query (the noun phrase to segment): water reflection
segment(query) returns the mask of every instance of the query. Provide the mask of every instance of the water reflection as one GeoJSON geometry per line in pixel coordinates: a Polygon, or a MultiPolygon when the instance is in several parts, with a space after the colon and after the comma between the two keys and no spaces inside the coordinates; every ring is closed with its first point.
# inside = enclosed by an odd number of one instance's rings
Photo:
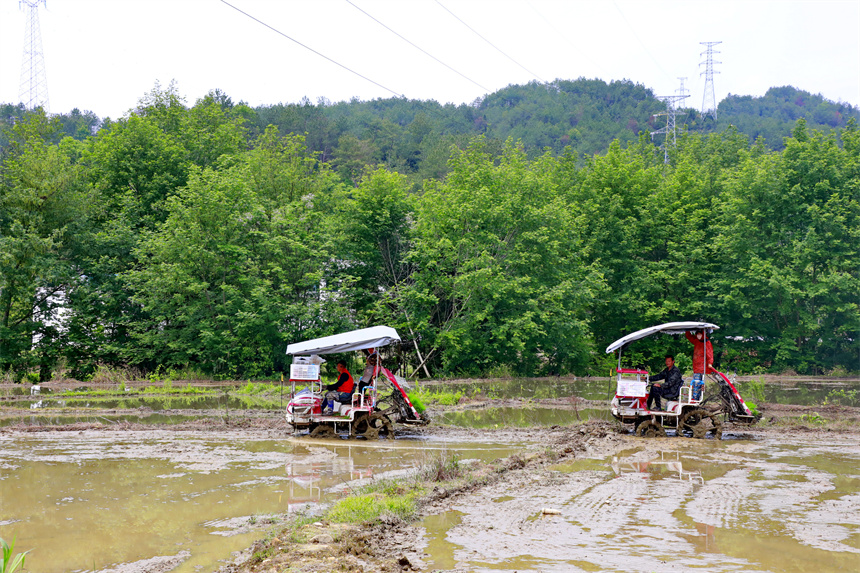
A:
{"type": "Polygon", "coordinates": [[[174,571],[181,573],[215,571],[232,552],[246,548],[263,533],[247,529],[262,516],[312,511],[344,494],[344,484],[418,467],[442,449],[465,458],[491,459],[512,453],[511,447],[476,444],[424,444],[400,441],[372,443],[315,442],[310,440],[249,440],[237,432],[220,437],[214,434],[174,434],[159,429],[149,432],[118,432],[52,433],[48,435],[0,434],[0,538],[18,537],[18,550],[34,549],[26,561],[30,570],[44,572],[99,570],[188,551],[184,561],[174,571]]]}
{"type": "Polygon", "coordinates": [[[667,473],[675,477],[680,481],[696,484],[704,484],[704,479],[699,469],[684,470],[680,452],[671,452],[661,451],[654,453],[656,457],[644,460],[636,456],[622,457],[613,456],[610,466],[617,476],[626,473],[646,473],[655,478],[664,478],[667,473]]]}
{"type": "Polygon", "coordinates": [[[619,570],[628,571],[703,570],[721,572],[757,570],[824,573],[860,570],[860,450],[853,439],[830,435],[825,439],[774,436],[758,442],[713,442],[679,440],[661,451],[649,450],[628,451],[604,460],[577,460],[554,466],[528,483],[528,487],[502,485],[488,489],[483,498],[451,503],[452,519],[426,520],[427,541],[443,558],[437,563],[432,556],[429,568],[445,566],[472,571],[508,570],[514,562],[520,571],[619,570]],[[545,506],[553,509],[552,515],[540,515],[545,506]]]}
{"type": "Polygon", "coordinates": [[[523,406],[515,407],[486,408],[444,412],[436,419],[439,423],[463,427],[476,428],[549,426],[554,425],[568,425],[593,419],[610,420],[611,415],[608,409],[581,409],[577,410],[546,407],[523,406]]]}

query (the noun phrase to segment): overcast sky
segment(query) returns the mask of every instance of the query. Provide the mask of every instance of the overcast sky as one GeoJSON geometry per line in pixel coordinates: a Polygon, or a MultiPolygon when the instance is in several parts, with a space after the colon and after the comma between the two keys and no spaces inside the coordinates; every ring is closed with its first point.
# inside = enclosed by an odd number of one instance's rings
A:
{"type": "MultiPolygon", "coordinates": [[[[363,79],[285,38],[219,0],[50,0],[39,10],[51,112],[66,112],[75,107],[115,118],[122,115],[159,81],[165,86],[173,79],[190,104],[215,87],[252,105],[298,102],[304,95],[316,102],[320,96],[332,101],[394,96],[466,104],[510,84],[583,77],[611,80],[628,79],[653,89],[656,95],[675,95],[681,77],[686,77],[690,107],[701,108],[704,88],[702,41],[720,41],[715,88],[717,103],[729,93],[761,96],[771,86],[790,85],[860,107],[860,0],[822,1],[686,1],[412,0],[293,0],[229,0],[231,4],[373,82],[363,79]],[[358,10],[357,6],[457,72],[427,56],[358,10]]],[[[17,0],[0,0],[0,102],[18,102],[26,17],[17,0]]]]}

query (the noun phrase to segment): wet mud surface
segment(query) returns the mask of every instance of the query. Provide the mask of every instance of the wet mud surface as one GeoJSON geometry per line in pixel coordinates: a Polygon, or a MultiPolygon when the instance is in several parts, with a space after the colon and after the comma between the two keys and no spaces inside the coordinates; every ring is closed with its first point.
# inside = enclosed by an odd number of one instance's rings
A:
{"type": "Polygon", "coordinates": [[[856,435],[787,434],[765,433],[749,439],[722,441],[669,438],[645,440],[622,436],[620,449],[612,456],[579,458],[512,475],[509,479],[450,502],[436,504],[420,525],[427,569],[464,571],[681,571],[699,568],[708,571],[850,571],[860,567],[860,451],[856,435]]]}
{"type": "Polygon", "coordinates": [[[124,429],[91,423],[79,423],[58,428],[31,425],[26,432],[5,428],[0,435],[0,538],[17,537],[17,550],[33,550],[26,560],[30,570],[48,573],[55,571],[182,572],[213,571],[230,562],[272,526],[298,512],[311,512],[349,493],[346,484],[398,475],[424,463],[428,457],[453,452],[463,459],[492,459],[510,455],[514,447],[498,442],[480,443],[475,438],[462,441],[417,436],[371,443],[354,440],[316,440],[289,437],[279,429],[227,428],[222,427],[170,429],[131,425],[124,429]]]}
{"type": "MultiPolygon", "coordinates": [[[[571,384],[563,381],[551,386],[497,385],[494,396],[471,395],[453,407],[435,409],[431,426],[400,429],[394,441],[318,440],[289,436],[280,410],[191,407],[94,407],[24,408],[48,396],[6,395],[0,409],[0,538],[18,537],[18,550],[34,549],[26,561],[31,571],[201,572],[216,571],[290,571],[686,571],[830,572],[860,570],[860,408],[835,404],[759,404],[763,417],[758,426],[728,428],[722,441],[677,438],[637,439],[606,419],[606,403],[596,398],[562,395],[571,384]],[[476,477],[462,484],[434,489],[421,503],[421,519],[413,524],[394,520],[346,530],[324,523],[311,526],[317,541],[268,563],[250,564],[256,541],[293,515],[314,514],[367,481],[407,475],[436,455],[476,461],[476,477]]],[[[587,395],[601,395],[605,381],[589,381],[587,395]]]]}

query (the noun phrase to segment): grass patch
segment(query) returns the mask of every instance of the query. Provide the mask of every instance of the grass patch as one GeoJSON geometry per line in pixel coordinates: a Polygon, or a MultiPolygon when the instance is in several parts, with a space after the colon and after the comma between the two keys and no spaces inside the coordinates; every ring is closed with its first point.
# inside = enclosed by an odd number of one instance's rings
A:
{"type": "Polygon", "coordinates": [[[765,391],[765,384],[762,378],[755,380],[750,380],[743,382],[739,382],[737,385],[738,390],[745,399],[750,398],[753,402],[762,403],[766,402],[765,391]]]}
{"type": "Polygon", "coordinates": [[[407,392],[407,396],[415,409],[419,414],[426,411],[426,407],[423,402],[421,395],[413,391],[407,392]]]}
{"type": "Polygon", "coordinates": [[[465,394],[461,391],[456,392],[446,391],[435,391],[416,385],[415,389],[408,393],[408,395],[414,406],[417,402],[423,406],[433,404],[450,406],[458,404],[460,400],[465,394]]]}
{"type": "Polygon", "coordinates": [[[453,456],[439,456],[433,458],[420,469],[419,476],[422,479],[433,482],[440,482],[453,480],[462,476],[464,472],[457,455],[453,456]]]}
{"type": "Polygon", "coordinates": [[[832,404],[846,406],[855,406],[860,405],[860,396],[858,396],[858,390],[833,389],[829,392],[823,403],[825,405],[830,405],[832,404]]]}
{"type": "Polygon", "coordinates": [[[25,559],[29,551],[14,554],[15,539],[14,537],[10,546],[4,539],[0,538],[0,551],[2,559],[0,562],[0,570],[4,573],[12,573],[24,569],[25,559]]]}
{"type": "Polygon", "coordinates": [[[256,395],[264,393],[277,392],[281,389],[280,385],[275,383],[261,382],[254,382],[248,381],[248,383],[236,389],[235,392],[240,394],[251,395],[256,395]]]}
{"type": "Polygon", "coordinates": [[[336,503],[329,512],[327,517],[331,521],[337,523],[355,523],[375,521],[383,514],[392,514],[404,519],[408,519],[416,512],[415,494],[403,496],[390,497],[377,493],[345,498],[336,503]]]}
{"type": "Polygon", "coordinates": [[[102,389],[91,389],[69,390],[57,394],[57,396],[64,397],[74,397],[78,396],[95,397],[102,396],[109,397],[139,395],[192,395],[215,394],[214,390],[196,387],[186,384],[185,386],[175,387],[171,381],[164,381],[161,386],[148,386],[140,388],[127,387],[124,382],[119,384],[116,388],[102,389]]]}
{"type": "Polygon", "coordinates": [[[335,523],[360,523],[376,521],[383,515],[393,515],[404,520],[413,519],[417,512],[417,499],[427,491],[420,483],[412,481],[403,482],[381,481],[360,489],[355,494],[336,502],[326,514],[326,519],[335,523]]]}

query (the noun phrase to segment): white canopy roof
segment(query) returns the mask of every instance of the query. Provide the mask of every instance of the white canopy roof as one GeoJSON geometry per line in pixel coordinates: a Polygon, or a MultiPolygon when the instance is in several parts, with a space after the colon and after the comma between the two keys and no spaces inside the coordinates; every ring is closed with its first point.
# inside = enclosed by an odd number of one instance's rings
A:
{"type": "Polygon", "coordinates": [[[401,340],[395,329],[387,326],[377,326],[339,334],[288,345],[286,353],[292,355],[310,355],[315,354],[319,355],[346,352],[385,346],[401,340]]]}
{"type": "Polygon", "coordinates": [[[646,328],[627,335],[615,341],[606,348],[606,353],[610,353],[633,341],[658,333],[673,334],[681,334],[686,331],[690,331],[700,329],[706,329],[715,330],[720,328],[716,325],[711,323],[687,321],[685,322],[676,322],[666,323],[646,328]]]}

